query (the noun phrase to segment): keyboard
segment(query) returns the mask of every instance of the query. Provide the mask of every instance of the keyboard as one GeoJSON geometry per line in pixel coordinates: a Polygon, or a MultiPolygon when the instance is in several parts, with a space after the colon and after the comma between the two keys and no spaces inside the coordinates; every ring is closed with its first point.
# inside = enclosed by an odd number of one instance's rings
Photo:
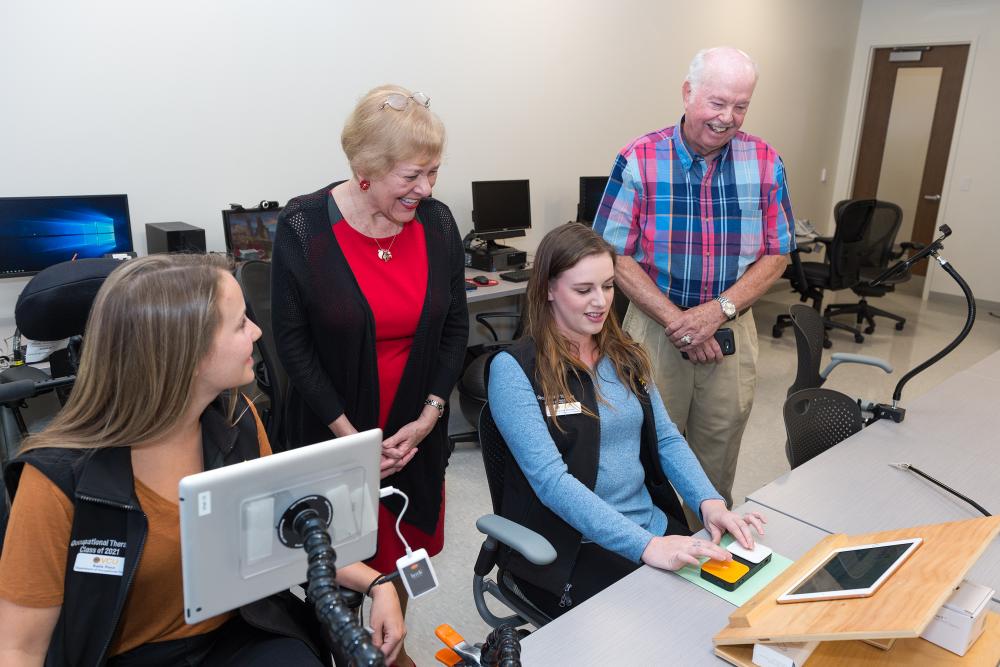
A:
{"type": "Polygon", "coordinates": [[[505,281],[514,282],[524,282],[530,279],[533,271],[530,267],[525,269],[515,270],[507,272],[503,272],[499,273],[499,277],[505,281]]]}

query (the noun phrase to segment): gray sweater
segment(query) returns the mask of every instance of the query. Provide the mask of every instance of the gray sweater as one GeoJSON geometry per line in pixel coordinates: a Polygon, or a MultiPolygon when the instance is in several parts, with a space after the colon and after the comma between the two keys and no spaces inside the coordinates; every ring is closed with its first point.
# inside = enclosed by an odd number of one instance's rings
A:
{"type": "MultiPolygon", "coordinates": [[[[494,419],[512,454],[541,502],[577,530],[584,538],[637,563],[651,538],[664,534],[667,526],[666,516],[653,503],[644,483],[644,471],[639,459],[642,409],[638,399],[618,377],[610,361],[603,357],[595,367],[594,380],[599,397],[600,447],[596,484],[593,492],[569,473],[550,435],[531,384],[518,363],[506,352],[494,357],[490,371],[488,393],[494,419]]],[[[651,383],[648,387],[653,410],[662,467],[687,505],[697,511],[704,499],[722,498],[711,484],[693,453],[667,414],[657,389],[651,383]]]]}

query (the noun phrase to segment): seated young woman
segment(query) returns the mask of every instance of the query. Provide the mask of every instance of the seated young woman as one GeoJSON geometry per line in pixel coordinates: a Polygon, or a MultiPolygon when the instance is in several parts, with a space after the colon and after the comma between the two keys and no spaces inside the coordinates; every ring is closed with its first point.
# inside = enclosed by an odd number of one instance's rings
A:
{"type": "MultiPolygon", "coordinates": [[[[191,626],[184,623],[177,484],[183,476],[271,454],[266,434],[251,403],[235,389],[253,380],[252,347],[262,332],[246,315],[243,296],[224,258],[203,255],[156,255],[126,262],[109,276],[95,299],[87,325],[79,373],[68,402],[44,432],[26,439],[22,451],[5,472],[14,499],[0,565],[0,665],[328,665],[330,660],[311,609],[287,591],[191,626]],[[93,547],[114,548],[111,571],[96,572],[89,562],[93,547]]],[[[399,601],[392,584],[374,587],[371,619],[375,642],[391,659],[405,632],[399,601]]],[[[338,582],[363,592],[379,573],[361,563],[338,569],[338,582]]]]}
{"type": "Polygon", "coordinates": [[[526,336],[491,360],[488,393],[492,415],[515,460],[506,473],[502,514],[541,533],[553,543],[558,555],[554,563],[544,568],[528,564],[515,553],[508,554],[506,566],[529,599],[548,615],[558,616],[644,564],[674,570],[705,557],[728,561],[732,556],[718,544],[726,531],[747,548],[754,546],[753,530],[763,535],[763,518],[755,512],[742,517],[729,511],[668,415],[651,378],[650,360],[642,347],[623,333],[612,311],[616,257],[610,245],[584,225],[571,222],[545,235],[535,254],[534,271],[527,288],[526,336]],[[669,480],[710,532],[712,541],[691,537],[669,480]]]}

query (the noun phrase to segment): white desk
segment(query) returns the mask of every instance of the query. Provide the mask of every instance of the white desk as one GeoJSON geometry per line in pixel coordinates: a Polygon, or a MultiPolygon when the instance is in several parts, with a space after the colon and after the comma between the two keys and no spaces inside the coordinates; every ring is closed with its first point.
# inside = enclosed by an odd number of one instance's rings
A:
{"type": "MultiPolygon", "coordinates": [[[[525,665],[718,665],[726,663],[713,655],[712,637],[726,625],[729,616],[735,609],[732,605],[672,573],[644,566],[609,588],[522,640],[522,660],[525,665]]],[[[777,552],[795,561],[825,536],[824,532],[779,513],[771,512],[749,501],[736,511],[762,511],[767,519],[766,534],[761,540],[777,552]]]]}
{"type": "MultiPolygon", "coordinates": [[[[889,467],[889,462],[907,462],[980,503],[993,513],[1000,513],[1000,351],[966,371],[962,371],[908,405],[904,421],[900,424],[884,421],[876,423],[748,496],[750,500],[830,532],[860,533],[978,517],[979,511],[911,472],[889,467]]],[[[1000,540],[995,540],[969,573],[970,579],[1000,590],[1000,540]]]]}
{"type": "Polygon", "coordinates": [[[981,361],[968,369],[964,372],[982,376],[988,378],[1000,380],[1000,352],[991,355],[981,361]]]}
{"type": "Polygon", "coordinates": [[[467,302],[471,304],[477,302],[507,297],[515,297],[525,294],[527,282],[511,282],[501,279],[498,272],[488,272],[465,268],[465,275],[467,279],[482,275],[498,281],[498,285],[488,286],[478,286],[476,290],[466,292],[467,302]]]}
{"type": "MultiPolygon", "coordinates": [[[[1000,507],[1000,351],[909,404],[904,423],[876,423],[822,455],[750,495],[739,511],[758,508],[768,519],[767,534],[761,541],[789,558],[798,559],[828,532],[859,533],[980,516],[976,510],[913,474],[888,467],[887,462],[908,461],[963,492],[997,513],[1000,507]]],[[[573,664],[579,665],[726,664],[712,654],[712,637],[724,626],[733,606],[674,575],[645,566],[522,641],[522,658],[526,665],[573,664]]],[[[970,573],[969,578],[1000,589],[1000,544],[994,542],[970,573]]],[[[1000,612],[996,598],[990,609],[1000,612]]]]}

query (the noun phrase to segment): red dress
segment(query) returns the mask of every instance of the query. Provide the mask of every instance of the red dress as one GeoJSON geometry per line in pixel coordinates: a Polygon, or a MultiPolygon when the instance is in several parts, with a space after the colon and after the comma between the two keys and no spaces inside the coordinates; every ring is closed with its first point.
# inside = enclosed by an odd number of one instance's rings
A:
{"type": "MultiPolygon", "coordinates": [[[[416,219],[406,224],[394,240],[390,237],[376,240],[360,233],[342,219],[332,227],[335,237],[373,314],[375,327],[379,390],[379,428],[384,428],[412,347],[413,339],[423,306],[428,276],[427,254],[422,224],[416,219]],[[379,258],[379,250],[391,248],[392,259],[386,262],[379,258]]],[[[395,531],[396,517],[380,502],[378,521],[378,540],[376,555],[366,563],[382,573],[395,570],[395,561],[406,552],[395,531]]],[[[405,516],[400,528],[412,549],[425,548],[432,557],[443,548],[444,526],[444,493],[436,531],[431,535],[406,523],[405,516]]]]}

